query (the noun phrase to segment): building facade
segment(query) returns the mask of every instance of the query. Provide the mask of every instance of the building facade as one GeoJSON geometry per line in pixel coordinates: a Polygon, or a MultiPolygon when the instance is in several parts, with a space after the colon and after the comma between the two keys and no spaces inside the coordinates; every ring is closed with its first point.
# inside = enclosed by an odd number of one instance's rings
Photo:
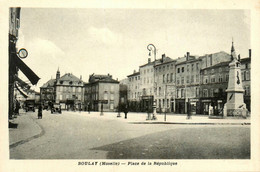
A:
{"type": "Polygon", "coordinates": [[[51,79],[40,87],[40,92],[41,102],[45,104],[49,102],[55,103],[59,103],[60,104],[62,109],[73,110],[80,110],[84,108],[84,83],[81,78],[82,77],[78,78],[76,76],[71,73],[67,73],[62,76],[60,76],[60,72],[58,68],[55,79],[51,79]]]}
{"type": "Polygon", "coordinates": [[[156,108],[157,112],[174,112],[175,110],[175,105],[174,101],[176,96],[175,93],[175,66],[176,60],[170,59],[172,58],[167,57],[163,54],[161,59],[159,60],[155,66],[155,76],[156,90],[155,94],[156,108]]]}
{"type": "Polygon", "coordinates": [[[85,89],[84,96],[84,103],[93,111],[109,111],[113,112],[118,110],[119,100],[119,81],[112,79],[112,75],[97,75],[93,74],[89,76],[89,82],[84,84],[85,89]]]}

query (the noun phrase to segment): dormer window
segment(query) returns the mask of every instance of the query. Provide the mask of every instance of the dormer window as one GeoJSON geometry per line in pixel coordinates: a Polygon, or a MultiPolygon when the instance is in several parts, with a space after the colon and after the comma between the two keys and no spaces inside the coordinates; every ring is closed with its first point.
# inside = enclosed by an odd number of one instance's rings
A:
{"type": "Polygon", "coordinates": [[[60,84],[63,84],[63,81],[60,81],[60,84]]]}
{"type": "Polygon", "coordinates": [[[71,81],[69,83],[71,86],[73,82],[71,81]]]}

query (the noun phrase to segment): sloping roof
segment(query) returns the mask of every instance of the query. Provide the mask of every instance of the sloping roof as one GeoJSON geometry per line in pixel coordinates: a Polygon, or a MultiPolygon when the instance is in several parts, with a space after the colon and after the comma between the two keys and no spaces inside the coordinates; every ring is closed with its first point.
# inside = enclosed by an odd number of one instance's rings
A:
{"type": "Polygon", "coordinates": [[[128,77],[132,77],[133,76],[140,75],[140,72],[136,72],[127,76],[128,77]]]}
{"type": "MultiPolygon", "coordinates": [[[[151,65],[154,65],[154,61],[151,61],[149,64],[149,62],[138,67],[141,67],[139,68],[151,65]]],[[[156,59],[156,64],[159,64],[160,63],[160,59],[156,59]]]]}
{"type": "Polygon", "coordinates": [[[68,73],[64,74],[60,79],[59,77],[58,81],[81,81],[81,80],[71,73],[68,73]]]}
{"type": "Polygon", "coordinates": [[[51,79],[44,84],[43,85],[41,88],[52,87],[54,86],[56,79],[51,79]]]}
{"type": "Polygon", "coordinates": [[[96,75],[92,74],[94,75],[90,76],[89,83],[86,84],[88,84],[100,82],[105,83],[119,83],[119,81],[112,79],[112,76],[110,75],[96,75]]]}
{"type": "Polygon", "coordinates": [[[207,67],[203,69],[200,70],[202,70],[209,69],[221,66],[228,66],[231,61],[224,61],[226,62],[222,62],[212,66],[207,67]]]}
{"type": "Polygon", "coordinates": [[[248,58],[241,58],[240,61],[242,63],[247,62],[251,62],[251,58],[247,57],[248,58]]]}
{"type": "Polygon", "coordinates": [[[110,78],[107,77],[107,78],[100,79],[99,82],[108,83],[118,83],[120,82],[114,79],[110,78]]]}

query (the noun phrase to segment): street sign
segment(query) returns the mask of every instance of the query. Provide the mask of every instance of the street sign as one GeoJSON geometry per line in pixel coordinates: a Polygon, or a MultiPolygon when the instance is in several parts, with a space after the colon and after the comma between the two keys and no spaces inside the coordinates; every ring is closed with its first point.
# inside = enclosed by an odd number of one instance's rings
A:
{"type": "Polygon", "coordinates": [[[189,98],[189,101],[192,102],[198,102],[200,100],[196,98],[189,98]]]}
{"type": "Polygon", "coordinates": [[[98,101],[99,103],[108,104],[108,100],[100,100],[98,101]]]}

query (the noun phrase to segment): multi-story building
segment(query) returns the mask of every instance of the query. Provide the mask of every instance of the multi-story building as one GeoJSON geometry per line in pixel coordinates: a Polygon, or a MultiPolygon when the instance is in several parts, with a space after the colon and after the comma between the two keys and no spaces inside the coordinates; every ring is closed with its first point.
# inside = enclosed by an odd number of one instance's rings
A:
{"type": "Polygon", "coordinates": [[[118,107],[119,103],[119,81],[112,79],[112,75],[97,75],[93,74],[89,76],[89,82],[84,84],[85,89],[84,100],[85,104],[89,106],[91,110],[98,111],[102,111],[100,110],[107,111],[116,111],[118,107]]]}
{"type": "Polygon", "coordinates": [[[133,74],[127,76],[128,78],[128,100],[131,101],[140,101],[141,99],[141,94],[142,92],[141,87],[140,72],[137,72],[134,70],[133,74]]]}
{"type": "Polygon", "coordinates": [[[227,61],[202,69],[201,72],[200,71],[201,75],[200,96],[200,101],[199,110],[197,113],[201,114],[205,114],[207,115],[209,110],[209,106],[210,104],[213,108],[214,113],[217,114],[223,109],[224,105],[226,102],[226,97],[227,95],[225,91],[226,90],[228,86],[229,74],[229,63],[232,61],[227,61]]]}
{"type": "Polygon", "coordinates": [[[200,73],[201,75],[200,70],[203,70],[204,68],[208,68],[222,62],[230,61],[231,57],[228,53],[222,51],[217,53],[209,54],[199,57],[194,56],[190,56],[190,54],[188,51],[186,57],[182,58],[178,59],[176,63],[176,112],[179,113],[186,113],[187,111],[187,104],[189,101],[191,105],[191,109],[192,113],[200,113],[200,109],[201,109],[199,98],[200,98],[200,84],[202,83],[200,79],[201,78],[200,73]],[[186,58],[186,60],[182,60],[185,59],[186,58]]]}
{"type": "MultiPolygon", "coordinates": [[[[23,61],[19,58],[22,53],[21,54],[18,52],[22,52],[17,50],[16,43],[18,39],[18,35],[20,26],[20,14],[21,8],[10,8],[9,11],[9,81],[8,79],[9,83],[8,82],[9,88],[9,93],[8,97],[9,101],[9,118],[12,119],[14,106],[16,104],[14,95],[15,83],[17,81],[18,75],[18,70],[19,70],[24,73],[24,74],[34,86],[38,81],[40,79],[23,61]]],[[[23,49],[23,52],[25,52],[25,49],[23,49]]],[[[24,58],[27,56],[23,57],[24,58]]]]}
{"type": "Polygon", "coordinates": [[[161,59],[159,60],[155,66],[155,78],[156,88],[155,97],[157,112],[163,112],[167,111],[170,112],[174,112],[175,108],[174,102],[175,96],[175,66],[176,60],[170,59],[172,58],[167,57],[163,54],[161,59]]]}
{"type": "Polygon", "coordinates": [[[129,109],[132,111],[140,111],[140,104],[142,95],[141,82],[140,76],[140,72],[136,72],[136,70],[134,70],[133,74],[127,76],[128,78],[128,84],[127,89],[129,109]]]}
{"type": "MultiPolygon", "coordinates": [[[[56,98],[55,102],[57,103],[61,103],[62,107],[64,107],[67,109],[71,109],[75,108],[78,109],[82,109],[84,105],[84,84],[81,77],[79,78],[78,78],[71,73],[67,73],[60,77],[59,78],[59,73],[57,77],[56,76],[56,81],[55,94],[56,98]]],[[[58,70],[57,74],[59,72],[58,70]]]]}
{"type": "Polygon", "coordinates": [[[244,94],[244,101],[246,105],[248,110],[251,111],[251,93],[250,89],[251,81],[250,73],[251,69],[251,49],[249,49],[249,57],[241,59],[240,61],[241,63],[241,67],[242,83],[243,87],[245,91],[244,94]]]}
{"type": "Polygon", "coordinates": [[[79,109],[83,109],[84,103],[84,84],[80,76],[80,79],[75,76],[71,73],[67,73],[60,77],[60,73],[59,68],[56,74],[56,78],[50,80],[41,87],[40,88],[41,101],[45,103],[46,102],[51,101],[56,103],[60,103],[62,108],[67,110],[72,109],[70,110],[79,109]]]}
{"type": "MultiPolygon", "coordinates": [[[[199,112],[196,113],[204,114],[208,114],[209,106],[210,104],[213,108],[213,111],[215,115],[220,115],[224,112],[222,112],[225,102],[226,103],[227,99],[227,95],[226,90],[228,86],[229,76],[229,64],[232,60],[231,55],[227,58],[228,61],[221,62],[212,66],[201,69],[201,73],[200,100],[199,112]]],[[[242,84],[245,90],[244,96],[244,100],[246,104],[248,110],[250,110],[250,101],[251,103],[250,94],[250,74],[251,54],[251,50],[249,50],[249,57],[247,58],[240,59],[240,57],[237,59],[239,60],[241,64],[242,80],[242,84]]],[[[231,51],[235,51],[233,46],[232,44],[231,51]]]]}
{"type": "Polygon", "coordinates": [[[196,58],[196,56],[191,56],[189,52],[188,51],[186,56],[178,59],[176,63],[175,71],[176,77],[176,112],[179,113],[186,113],[187,109],[186,105],[189,100],[189,99],[193,98],[194,101],[197,96],[197,92],[198,93],[197,89],[199,84],[199,77],[200,63],[200,59],[196,58]]]}
{"type": "Polygon", "coordinates": [[[148,63],[145,64],[140,66],[139,68],[140,74],[141,85],[140,88],[142,91],[142,96],[153,96],[154,92],[154,80],[153,82],[154,76],[154,62],[151,62],[151,58],[148,58],[148,63]]]}
{"type": "Polygon", "coordinates": [[[49,103],[47,102],[55,102],[55,94],[56,96],[55,89],[56,79],[50,79],[50,80],[43,84],[40,88],[40,99],[43,104],[46,105],[49,103]]]}

